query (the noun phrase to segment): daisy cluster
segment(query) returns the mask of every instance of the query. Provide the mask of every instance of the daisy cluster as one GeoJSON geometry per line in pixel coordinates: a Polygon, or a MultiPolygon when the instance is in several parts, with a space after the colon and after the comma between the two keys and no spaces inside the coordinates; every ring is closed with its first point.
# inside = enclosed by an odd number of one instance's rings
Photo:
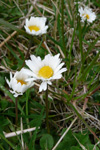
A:
{"type": "Polygon", "coordinates": [[[17,95],[22,95],[26,90],[34,85],[34,81],[39,80],[41,81],[41,83],[39,88],[39,92],[44,91],[47,89],[47,84],[50,85],[53,83],[51,81],[55,79],[60,79],[62,77],[62,73],[66,71],[67,71],[67,69],[61,67],[65,64],[63,63],[61,63],[61,59],[59,58],[60,54],[54,55],[56,56],[51,56],[50,54],[46,55],[42,61],[40,57],[37,57],[33,55],[29,56],[32,58],[29,60],[27,60],[25,61],[27,66],[29,67],[29,69],[23,68],[18,72],[18,70],[12,78],[12,73],[10,73],[10,80],[9,82],[7,78],[6,80],[9,86],[12,90],[9,91],[14,94],[15,97],[19,96],[17,95]]]}
{"type": "MultiPolygon", "coordinates": [[[[62,73],[67,71],[67,68],[63,67],[64,64],[60,58],[60,54],[54,55],[56,56],[51,56],[49,53],[48,56],[47,54],[43,60],[41,60],[41,58],[39,56],[37,57],[33,55],[30,56],[30,60],[26,60],[25,62],[29,69],[23,68],[19,71],[17,71],[13,77],[11,72],[10,75],[10,81],[7,79],[6,78],[7,83],[12,90],[9,91],[14,94],[15,98],[16,97],[23,94],[26,90],[34,85],[34,81],[36,82],[37,80],[41,81],[39,88],[39,92],[44,91],[47,89],[47,85],[51,85],[53,80],[58,79],[59,79],[62,77],[62,73]]],[[[27,33],[35,36],[45,34],[47,31],[48,27],[46,24],[46,20],[48,20],[44,17],[31,17],[30,19],[26,19],[26,21],[25,26],[24,26],[27,33]]],[[[87,22],[91,23],[96,19],[96,15],[95,14],[89,7],[81,8],[83,7],[79,8],[79,14],[81,18],[82,23],[83,22],[86,20],[87,20],[87,22]]]]}

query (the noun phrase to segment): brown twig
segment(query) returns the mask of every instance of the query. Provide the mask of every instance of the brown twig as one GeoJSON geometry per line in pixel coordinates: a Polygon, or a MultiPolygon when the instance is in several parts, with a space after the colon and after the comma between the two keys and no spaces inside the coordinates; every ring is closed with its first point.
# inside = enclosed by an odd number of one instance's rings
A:
{"type": "Polygon", "coordinates": [[[92,95],[100,89],[100,86],[98,87],[94,90],[93,90],[89,96],[91,96],[92,95]]]}
{"type": "Polygon", "coordinates": [[[18,31],[15,31],[10,35],[0,44],[0,48],[13,37],[17,32],[18,31]]]}

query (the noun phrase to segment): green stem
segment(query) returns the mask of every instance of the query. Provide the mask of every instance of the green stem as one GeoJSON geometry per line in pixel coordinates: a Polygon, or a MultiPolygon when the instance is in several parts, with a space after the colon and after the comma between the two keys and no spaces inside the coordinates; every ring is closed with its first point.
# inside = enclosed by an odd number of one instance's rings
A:
{"type": "Polygon", "coordinates": [[[28,58],[29,58],[30,53],[30,49],[32,45],[33,40],[33,36],[31,34],[31,36],[28,48],[25,58],[23,64],[21,68],[23,68],[25,64],[25,60],[28,58]]]}
{"type": "Polygon", "coordinates": [[[26,97],[26,116],[28,116],[28,97],[26,97]]]}
{"type": "Polygon", "coordinates": [[[46,96],[45,100],[46,110],[46,123],[47,131],[49,134],[49,127],[48,116],[49,112],[48,103],[48,86],[47,84],[46,96]]]}
{"type": "MultiPolygon", "coordinates": [[[[28,113],[29,115],[28,110],[29,112],[28,106],[28,102],[29,94],[29,90],[27,90],[26,95],[26,116],[28,117],[28,113]]],[[[29,118],[28,118],[26,118],[27,126],[29,129],[30,127],[29,122],[29,118]]],[[[32,134],[31,135],[31,131],[29,134],[30,134],[30,138],[32,134]]]]}
{"type": "Polygon", "coordinates": [[[64,0],[62,0],[61,3],[61,16],[62,14],[61,19],[61,24],[62,38],[62,45],[64,54],[66,57],[66,48],[64,38],[64,0]]]}
{"type": "Polygon", "coordinates": [[[16,119],[15,123],[17,127],[18,119],[18,98],[16,98],[15,103],[15,107],[16,119]]]}

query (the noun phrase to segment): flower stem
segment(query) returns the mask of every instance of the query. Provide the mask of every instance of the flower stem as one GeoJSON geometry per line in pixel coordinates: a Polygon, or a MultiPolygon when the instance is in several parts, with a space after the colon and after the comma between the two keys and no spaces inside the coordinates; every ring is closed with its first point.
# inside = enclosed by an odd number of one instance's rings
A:
{"type": "Polygon", "coordinates": [[[49,127],[48,116],[49,112],[48,103],[48,86],[47,84],[46,96],[45,100],[46,110],[46,123],[47,131],[49,134],[49,127]]]}
{"type": "Polygon", "coordinates": [[[33,36],[31,35],[29,44],[27,52],[22,66],[21,68],[24,67],[25,63],[25,60],[29,57],[30,51],[31,45],[32,47],[33,36]]]}
{"type": "Polygon", "coordinates": [[[61,32],[62,36],[62,46],[65,57],[66,55],[66,49],[64,37],[64,0],[61,0],[61,30],[62,34],[61,32]]]}
{"type": "Polygon", "coordinates": [[[16,118],[15,123],[17,127],[18,119],[18,98],[16,98],[15,104],[15,108],[16,118]]]}
{"type": "MultiPolygon", "coordinates": [[[[26,116],[28,117],[28,102],[29,94],[29,90],[27,90],[26,95],[26,116]]],[[[27,127],[30,128],[29,121],[29,119],[27,118],[26,117],[27,127]]],[[[30,135],[31,138],[31,132],[29,133],[30,135]]]]}

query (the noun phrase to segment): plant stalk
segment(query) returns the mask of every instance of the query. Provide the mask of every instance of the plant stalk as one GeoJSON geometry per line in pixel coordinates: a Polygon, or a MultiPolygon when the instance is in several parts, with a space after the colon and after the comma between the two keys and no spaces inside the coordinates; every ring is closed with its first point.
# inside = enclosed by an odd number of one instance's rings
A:
{"type": "Polygon", "coordinates": [[[45,100],[46,110],[46,124],[48,134],[49,132],[49,125],[48,118],[49,110],[48,103],[49,105],[48,100],[48,86],[47,84],[46,96],[45,100]]]}
{"type": "Polygon", "coordinates": [[[16,98],[15,103],[15,108],[16,118],[15,123],[17,127],[18,119],[18,98],[16,98]]]}
{"type": "Polygon", "coordinates": [[[62,45],[64,54],[66,57],[66,49],[64,37],[64,0],[61,0],[61,25],[62,39],[62,45]]]}
{"type": "Polygon", "coordinates": [[[25,60],[29,57],[30,53],[30,48],[31,50],[33,40],[33,36],[31,34],[31,37],[29,43],[28,49],[24,60],[23,64],[21,68],[23,68],[25,64],[25,60]]]}

